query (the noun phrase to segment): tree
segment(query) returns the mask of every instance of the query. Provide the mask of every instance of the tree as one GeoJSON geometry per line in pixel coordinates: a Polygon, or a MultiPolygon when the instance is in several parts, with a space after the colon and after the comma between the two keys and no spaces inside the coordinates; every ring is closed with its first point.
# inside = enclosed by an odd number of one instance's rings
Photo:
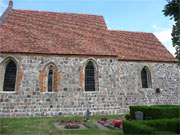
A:
{"type": "Polygon", "coordinates": [[[172,39],[173,47],[177,48],[176,49],[176,57],[179,61],[180,59],[180,0],[170,0],[166,1],[168,2],[167,6],[166,4],[163,11],[165,16],[170,16],[170,19],[172,19],[176,22],[175,23],[173,26],[172,32],[171,36],[172,34],[172,39]]]}

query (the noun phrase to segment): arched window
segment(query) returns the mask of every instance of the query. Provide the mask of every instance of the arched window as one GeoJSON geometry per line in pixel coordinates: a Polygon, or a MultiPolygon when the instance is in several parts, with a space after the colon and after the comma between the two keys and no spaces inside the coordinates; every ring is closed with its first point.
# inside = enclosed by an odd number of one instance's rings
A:
{"type": "Polygon", "coordinates": [[[60,77],[60,73],[57,67],[54,63],[51,62],[43,66],[42,70],[40,71],[39,78],[39,88],[41,92],[58,92],[58,91],[60,87],[59,88],[60,77]]]}
{"type": "Polygon", "coordinates": [[[53,78],[54,74],[53,76],[53,71],[54,70],[50,69],[48,75],[48,92],[52,92],[53,90],[53,78]]]}
{"type": "Polygon", "coordinates": [[[86,66],[85,69],[85,91],[95,91],[95,69],[94,65],[92,61],[89,61],[86,66]]]}
{"type": "Polygon", "coordinates": [[[144,67],[141,72],[141,78],[142,84],[142,88],[150,88],[152,84],[151,81],[151,75],[150,71],[148,67],[144,67]]]}
{"type": "Polygon", "coordinates": [[[16,77],[17,71],[17,67],[15,62],[11,60],[6,64],[5,71],[4,82],[3,87],[3,91],[15,91],[16,77]]]}

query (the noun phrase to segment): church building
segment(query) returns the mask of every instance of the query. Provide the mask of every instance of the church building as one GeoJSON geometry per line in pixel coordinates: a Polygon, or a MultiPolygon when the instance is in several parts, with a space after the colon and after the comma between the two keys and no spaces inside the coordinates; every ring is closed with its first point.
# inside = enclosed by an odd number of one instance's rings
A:
{"type": "Polygon", "coordinates": [[[35,11],[14,9],[12,0],[10,0],[8,7],[0,18],[0,116],[36,116],[73,115],[82,115],[88,109],[94,114],[120,114],[128,112],[128,107],[132,105],[170,104],[179,104],[180,94],[180,67],[177,61],[152,33],[136,32],[113,30],[108,29],[103,16],[71,13],[62,13],[43,11],[35,11]]]}

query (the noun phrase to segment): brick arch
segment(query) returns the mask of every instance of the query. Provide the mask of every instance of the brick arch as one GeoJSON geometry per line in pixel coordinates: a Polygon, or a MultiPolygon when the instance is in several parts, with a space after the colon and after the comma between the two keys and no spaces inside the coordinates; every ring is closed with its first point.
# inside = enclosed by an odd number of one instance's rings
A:
{"type": "Polygon", "coordinates": [[[52,62],[50,62],[48,63],[42,67],[42,68],[39,74],[39,88],[41,92],[47,92],[48,90],[48,86],[47,88],[48,84],[47,80],[48,78],[48,74],[49,70],[53,70],[54,75],[53,76],[53,92],[58,92],[60,88],[59,84],[60,80],[60,73],[57,66],[52,62]]]}
{"type": "Polygon", "coordinates": [[[95,69],[95,91],[98,91],[99,89],[98,73],[98,65],[95,59],[94,58],[91,58],[87,59],[87,60],[83,62],[82,66],[80,68],[80,85],[81,89],[85,91],[85,69],[87,65],[90,61],[92,62],[95,69]]]}
{"type": "Polygon", "coordinates": [[[15,57],[9,56],[5,58],[0,64],[0,80],[1,78],[0,85],[0,91],[3,91],[4,80],[6,67],[9,62],[9,61],[13,61],[16,65],[16,77],[15,86],[15,90],[14,92],[18,93],[19,91],[20,86],[21,82],[23,79],[23,71],[22,67],[20,63],[15,57]]]}

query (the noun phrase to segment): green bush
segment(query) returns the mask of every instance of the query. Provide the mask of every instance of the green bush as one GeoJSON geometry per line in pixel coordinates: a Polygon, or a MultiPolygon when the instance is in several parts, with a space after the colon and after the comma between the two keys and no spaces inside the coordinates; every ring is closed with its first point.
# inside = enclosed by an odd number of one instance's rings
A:
{"type": "Polygon", "coordinates": [[[126,120],[130,120],[131,117],[130,114],[126,114],[125,117],[126,120]]]}
{"type": "Polygon", "coordinates": [[[177,133],[180,131],[178,131],[180,127],[179,128],[180,120],[180,119],[173,118],[175,119],[162,119],[154,120],[144,121],[143,123],[148,126],[155,128],[159,131],[168,131],[177,133]]]}
{"type": "Polygon", "coordinates": [[[171,118],[178,118],[180,114],[180,105],[154,105],[150,106],[130,106],[130,117],[131,119],[135,119],[135,112],[140,111],[144,113],[144,119],[156,119],[171,118]]]}
{"type": "Polygon", "coordinates": [[[144,124],[139,122],[133,121],[124,121],[123,124],[123,130],[124,134],[131,134],[135,135],[138,134],[136,135],[143,134],[148,134],[149,135],[154,133],[155,131],[155,129],[151,127],[147,126],[144,124]]]}
{"type": "Polygon", "coordinates": [[[157,107],[180,107],[180,105],[169,105],[165,104],[162,104],[158,105],[152,105],[150,106],[157,107]]]}
{"type": "Polygon", "coordinates": [[[165,119],[151,120],[135,121],[136,120],[128,121],[124,121],[123,126],[123,130],[125,134],[154,134],[158,131],[168,132],[175,133],[179,133],[179,129],[180,119],[179,119],[173,118],[175,119],[165,119]]]}
{"type": "Polygon", "coordinates": [[[178,122],[177,127],[177,133],[180,134],[180,122],[178,122]]]}

